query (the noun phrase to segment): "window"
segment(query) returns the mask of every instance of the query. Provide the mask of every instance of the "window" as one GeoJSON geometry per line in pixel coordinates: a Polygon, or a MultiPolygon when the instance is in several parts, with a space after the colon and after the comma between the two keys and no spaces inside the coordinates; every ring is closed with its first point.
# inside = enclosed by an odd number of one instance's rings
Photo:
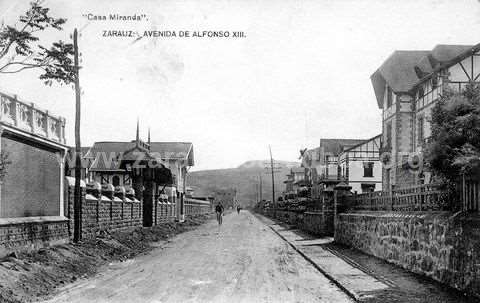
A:
{"type": "Polygon", "coordinates": [[[364,173],[364,177],[373,177],[373,171],[374,163],[372,162],[365,162],[363,163],[364,173]]]}
{"type": "Polygon", "coordinates": [[[438,85],[438,78],[435,74],[432,78],[432,88],[436,88],[438,85]]]}
{"type": "Polygon", "coordinates": [[[417,129],[417,133],[418,143],[420,146],[423,145],[424,139],[424,117],[420,117],[418,120],[417,129]]]}
{"type": "Polygon", "coordinates": [[[392,146],[392,125],[390,121],[386,126],[386,146],[387,148],[391,148],[392,146]]]}
{"type": "Polygon", "coordinates": [[[424,95],[424,91],[423,87],[420,86],[418,90],[418,98],[422,98],[424,95]]]}
{"type": "Polygon", "coordinates": [[[390,87],[387,87],[387,108],[390,108],[392,105],[392,91],[390,87]]]}

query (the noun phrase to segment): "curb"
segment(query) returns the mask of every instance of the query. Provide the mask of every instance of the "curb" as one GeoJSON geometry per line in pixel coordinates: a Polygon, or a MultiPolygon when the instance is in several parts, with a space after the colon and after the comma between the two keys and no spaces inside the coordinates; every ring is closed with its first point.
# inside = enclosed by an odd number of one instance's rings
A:
{"type": "Polygon", "coordinates": [[[310,263],[320,272],[328,279],[339,288],[356,302],[361,302],[359,295],[352,291],[351,291],[344,286],[337,280],[329,274],[319,266],[310,258],[293,244],[290,242],[283,236],[272,227],[273,226],[268,225],[269,228],[273,231],[282,239],[287,243],[306,260],[310,263]]]}

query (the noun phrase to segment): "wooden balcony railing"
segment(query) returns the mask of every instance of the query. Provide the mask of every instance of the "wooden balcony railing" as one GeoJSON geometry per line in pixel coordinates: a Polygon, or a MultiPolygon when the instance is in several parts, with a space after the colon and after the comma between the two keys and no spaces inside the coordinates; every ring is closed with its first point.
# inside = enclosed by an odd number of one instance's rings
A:
{"type": "Polygon", "coordinates": [[[41,110],[32,103],[28,103],[18,100],[16,96],[11,96],[4,93],[0,93],[0,123],[11,126],[29,133],[40,136],[59,143],[65,144],[65,118],[52,115],[46,110],[41,110]]]}

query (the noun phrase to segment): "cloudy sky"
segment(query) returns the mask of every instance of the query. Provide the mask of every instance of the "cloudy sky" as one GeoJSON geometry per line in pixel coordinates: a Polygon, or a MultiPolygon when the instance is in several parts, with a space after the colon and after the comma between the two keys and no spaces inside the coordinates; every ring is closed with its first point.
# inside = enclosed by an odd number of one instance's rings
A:
{"type": "MultiPolygon", "coordinates": [[[[317,146],[320,138],[369,138],[381,132],[381,112],[377,107],[369,77],[395,49],[431,49],[437,44],[475,44],[480,42],[480,3],[476,1],[384,1],[313,1],[275,0],[159,1],[148,0],[124,1],[91,0],[83,1],[49,1],[43,3],[51,9],[53,15],[69,19],[63,32],[49,32],[42,35],[42,41],[68,40],[74,26],[82,30],[79,42],[82,55],[81,85],[83,90],[82,102],[82,145],[88,146],[97,141],[134,140],[136,119],[140,119],[142,137],[146,139],[148,125],[154,141],[189,141],[194,143],[196,163],[195,170],[234,167],[247,160],[264,159],[268,156],[268,144],[271,144],[275,160],[297,160],[300,148],[317,146]],[[131,30],[143,36],[144,30],[171,31],[244,31],[247,38],[143,38],[134,43],[135,38],[102,36],[104,30],[131,30]],[[89,21],[84,14],[100,16],[112,14],[131,15],[147,15],[143,21],[89,21]]],[[[44,86],[35,71],[20,74],[0,75],[0,88],[67,118],[67,142],[73,146],[74,94],[70,87],[44,86]]],[[[21,13],[27,9],[29,1],[0,0],[0,19],[7,24],[13,24],[21,13]]]]}

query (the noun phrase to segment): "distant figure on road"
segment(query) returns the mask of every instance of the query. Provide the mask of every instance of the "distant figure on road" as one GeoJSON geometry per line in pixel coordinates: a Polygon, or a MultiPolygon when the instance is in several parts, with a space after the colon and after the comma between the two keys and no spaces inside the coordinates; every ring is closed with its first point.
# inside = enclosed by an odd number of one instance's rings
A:
{"type": "Polygon", "coordinates": [[[219,201],[215,208],[216,216],[217,216],[217,220],[219,225],[222,225],[222,217],[224,212],[224,208],[220,201],[219,201]]]}
{"type": "Polygon", "coordinates": [[[241,208],[240,206],[237,206],[237,212],[239,215],[241,208]]]}

